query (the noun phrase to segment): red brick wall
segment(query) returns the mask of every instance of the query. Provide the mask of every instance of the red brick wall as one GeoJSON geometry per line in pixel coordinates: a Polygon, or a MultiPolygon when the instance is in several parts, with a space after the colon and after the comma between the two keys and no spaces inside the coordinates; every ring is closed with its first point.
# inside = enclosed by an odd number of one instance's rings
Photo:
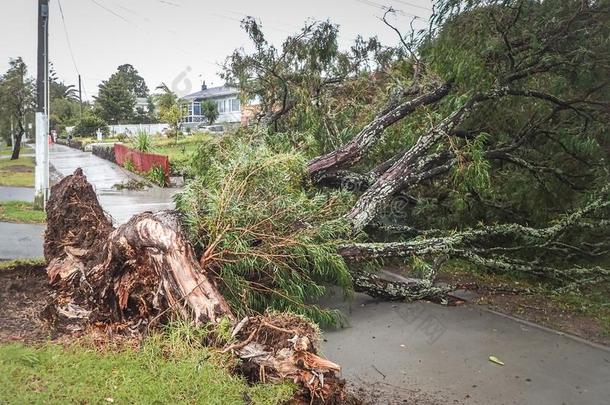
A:
{"type": "Polygon", "coordinates": [[[141,152],[130,148],[122,144],[116,143],[114,148],[116,163],[123,166],[126,161],[131,160],[136,170],[139,172],[147,173],[155,166],[160,166],[164,171],[166,176],[169,180],[170,169],[168,156],[141,152]]]}

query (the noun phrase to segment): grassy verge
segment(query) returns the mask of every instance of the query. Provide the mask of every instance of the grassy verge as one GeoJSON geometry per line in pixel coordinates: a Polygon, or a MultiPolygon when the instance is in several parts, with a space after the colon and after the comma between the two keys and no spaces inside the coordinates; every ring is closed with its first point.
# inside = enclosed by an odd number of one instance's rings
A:
{"type": "MultiPolygon", "coordinates": [[[[5,145],[1,145],[0,148],[0,156],[8,156],[12,154],[12,146],[5,145]]],[[[29,147],[25,145],[22,144],[20,153],[33,153],[33,150],[29,147]]]]}
{"type": "Polygon", "coordinates": [[[34,161],[33,157],[20,157],[19,159],[13,160],[6,158],[0,158],[0,186],[31,187],[34,185],[34,161]]]}
{"type": "Polygon", "coordinates": [[[4,202],[0,202],[0,221],[20,223],[33,223],[38,224],[46,222],[46,216],[44,211],[36,209],[32,203],[23,201],[6,201],[4,202]]]}
{"type": "Polygon", "coordinates": [[[37,259],[19,259],[3,261],[0,261],[0,272],[4,271],[8,271],[15,270],[27,267],[38,266],[44,266],[45,264],[44,258],[39,258],[37,259]]]}
{"type": "Polygon", "coordinates": [[[474,283],[483,291],[490,291],[490,294],[483,293],[479,303],[491,305],[495,309],[521,317],[552,328],[561,330],[603,343],[610,340],[610,285],[594,284],[572,289],[566,291],[552,285],[530,277],[526,277],[519,273],[493,274],[476,268],[460,261],[455,261],[445,266],[439,278],[452,284],[469,284],[474,283]],[[520,291],[518,294],[504,293],[511,290],[520,291]],[[496,288],[498,292],[493,293],[496,288]]]}
{"type": "Polygon", "coordinates": [[[200,343],[204,333],[188,327],[173,327],[169,332],[148,337],[137,351],[131,348],[97,349],[91,344],[73,344],[66,347],[50,344],[37,347],[28,347],[18,344],[0,346],[0,398],[16,404],[29,403],[61,404],[66,403],[191,403],[214,404],[277,404],[286,402],[292,395],[293,387],[288,384],[262,384],[250,386],[241,378],[231,374],[228,368],[235,363],[227,356],[214,352],[200,343]]]}

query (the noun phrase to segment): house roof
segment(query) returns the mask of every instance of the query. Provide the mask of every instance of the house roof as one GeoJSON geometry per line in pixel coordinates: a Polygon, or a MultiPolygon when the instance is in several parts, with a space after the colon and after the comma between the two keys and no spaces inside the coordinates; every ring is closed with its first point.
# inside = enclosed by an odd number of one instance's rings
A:
{"type": "Polygon", "coordinates": [[[202,99],[206,99],[227,96],[232,95],[236,95],[240,92],[236,87],[222,86],[218,87],[213,87],[190,94],[183,97],[183,99],[187,100],[202,99]]]}

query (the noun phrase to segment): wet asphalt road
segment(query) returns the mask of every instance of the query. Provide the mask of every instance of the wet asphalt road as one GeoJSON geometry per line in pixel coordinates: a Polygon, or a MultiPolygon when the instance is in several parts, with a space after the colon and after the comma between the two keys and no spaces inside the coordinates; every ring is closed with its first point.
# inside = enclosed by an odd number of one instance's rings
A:
{"type": "MultiPolygon", "coordinates": [[[[578,405],[610,403],[610,349],[590,344],[523,322],[490,312],[479,306],[444,307],[436,304],[422,302],[409,304],[376,301],[363,294],[357,294],[352,302],[336,302],[333,306],[339,308],[349,317],[350,327],[326,332],[323,351],[326,356],[342,366],[344,377],[358,385],[377,389],[399,402],[405,399],[408,403],[473,404],[523,404],[542,405],[571,404],[578,405]],[[506,363],[503,367],[489,361],[490,354],[506,363]]],[[[386,397],[377,403],[389,402],[386,397]]]]}

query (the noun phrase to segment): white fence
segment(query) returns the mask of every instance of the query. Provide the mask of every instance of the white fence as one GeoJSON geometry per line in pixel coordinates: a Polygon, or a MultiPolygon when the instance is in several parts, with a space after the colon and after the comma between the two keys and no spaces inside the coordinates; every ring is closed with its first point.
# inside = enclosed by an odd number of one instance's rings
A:
{"type": "MultiPolygon", "coordinates": [[[[160,134],[164,130],[169,128],[169,124],[163,123],[157,124],[130,124],[110,125],[108,126],[110,135],[123,134],[129,136],[133,136],[140,132],[145,132],[151,134],[160,134]]],[[[71,133],[74,127],[66,127],[66,132],[71,133]]]]}

